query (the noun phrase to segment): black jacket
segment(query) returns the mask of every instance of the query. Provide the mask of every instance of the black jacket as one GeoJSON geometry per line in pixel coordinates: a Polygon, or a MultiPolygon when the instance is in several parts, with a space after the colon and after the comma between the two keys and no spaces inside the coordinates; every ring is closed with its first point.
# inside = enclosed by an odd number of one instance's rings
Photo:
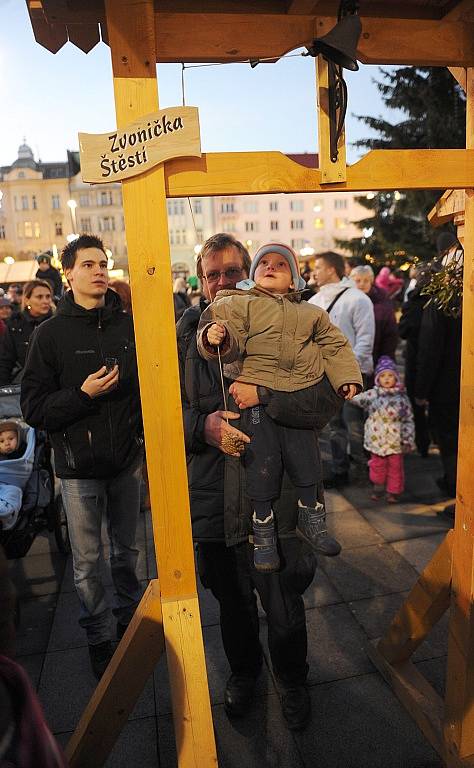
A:
{"type": "Polygon", "coordinates": [[[60,298],[63,293],[63,284],[60,272],[56,269],[51,266],[47,270],[43,271],[38,268],[36,275],[36,279],[43,280],[47,281],[52,287],[54,297],[60,298]]]}
{"type": "Polygon", "coordinates": [[[116,293],[108,290],[104,308],[87,310],[74,302],[72,291],[68,292],[59,303],[56,315],[38,328],[32,339],[23,377],[21,391],[21,407],[26,422],[32,426],[49,431],[54,450],[56,475],[65,478],[97,478],[112,477],[133,461],[143,442],[140,404],[133,324],[131,317],[122,311],[120,300],[116,293]],[[87,376],[100,368],[108,356],[116,357],[119,362],[120,379],[118,387],[109,394],[92,399],[80,389],[87,376]]]}
{"type": "MultiPolygon", "coordinates": [[[[245,492],[245,473],[240,459],[224,455],[219,449],[209,446],[204,440],[204,426],[207,415],[215,411],[224,409],[218,364],[204,360],[197,351],[196,334],[201,312],[207,304],[202,300],[200,306],[193,306],[186,311],[177,325],[177,331],[184,429],[193,534],[195,541],[225,541],[230,546],[247,539],[250,532],[251,508],[245,492]]],[[[297,509],[297,496],[285,474],[280,498],[275,505],[279,536],[291,534],[295,529],[297,509]]],[[[238,409],[229,397],[228,409],[238,413],[238,409]]],[[[238,420],[232,422],[238,429],[238,420]]]]}
{"type": "Polygon", "coordinates": [[[428,297],[420,294],[421,286],[416,286],[409,295],[407,300],[402,307],[402,313],[399,323],[399,333],[401,338],[406,340],[405,357],[405,384],[409,398],[414,398],[417,366],[418,349],[420,332],[424,309],[428,297]]]}
{"type": "Polygon", "coordinates": [[[461,359],[461,339],[462,323],[461,318],[451,318],[430,305],[423,310],[418,345],[415,390],[415,398],[426,399],[432,404],[443,404],[454,409],[459,408],[461,359]]]}
{"type": "Polygon", "coordinates": [[[38,317],[32,317],[27,309],[11,317],[6,323],[7,329],[0,342],[0,386],[20,381],[28,350],[30,338],[37,326],[51,317],[52,313],[38,317]]]}

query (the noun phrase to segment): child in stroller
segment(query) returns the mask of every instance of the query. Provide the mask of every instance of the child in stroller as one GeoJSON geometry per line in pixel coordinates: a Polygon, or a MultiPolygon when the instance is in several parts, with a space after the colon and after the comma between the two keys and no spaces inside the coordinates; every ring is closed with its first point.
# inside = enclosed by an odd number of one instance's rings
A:
{"type": "Polygon", "coordinates": [[[15,420],[0,420],[0,522],[4,530],[9,530],[15,526],[22,506],[23,491],[30,476],[33,468],[35,443],[35,431],[30,428],[23,429],[20,423],[15,420]]]}
{"type": "Polygon", "coordinates": [[[27,426],[22,419],[19,401],[21,388],[17,385],[9,385],[0,388],[0,540],[8,559],[22,557],[27,554],[37,534],[46,529],[53,532],[59,551],[67,554],[70,550],[69,540],[65,515],[60,494],[55,499],[55,482],[51,459],[51,450],[45,433],[27,426]]]}

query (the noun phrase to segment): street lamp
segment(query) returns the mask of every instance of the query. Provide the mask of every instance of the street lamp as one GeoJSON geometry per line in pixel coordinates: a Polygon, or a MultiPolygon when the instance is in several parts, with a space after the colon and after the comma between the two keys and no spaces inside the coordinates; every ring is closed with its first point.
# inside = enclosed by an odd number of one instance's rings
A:
{"type": "Polygon", "coordinates": [[[72,225],[73,233],[77,233],[77,227],[76,214],[77,202],[73,199],[67,200],[67,204],[70,209],[72,225]]]}
{"type": "Polygon", "coordinates": [[[11,256],[6,256],[4,259],[4,263],[8,265],[11,265],[15,263],[15,259],[11,256]]]}
{"type": "Polygon", "coordinates": [[[301,257],[304,258],[308,258],[314,255],[315,251],[311,246],[307,245],[302,248],[301,248],[299,252],[301,257]]]}
{"type": "Polygon", "coordinates": [[[113,257],[112,252],[110,249],[106,248],[105,253],[107,257],[107,269],[111,271],[114,267],[115,262],[114,261],[113,257]]]}

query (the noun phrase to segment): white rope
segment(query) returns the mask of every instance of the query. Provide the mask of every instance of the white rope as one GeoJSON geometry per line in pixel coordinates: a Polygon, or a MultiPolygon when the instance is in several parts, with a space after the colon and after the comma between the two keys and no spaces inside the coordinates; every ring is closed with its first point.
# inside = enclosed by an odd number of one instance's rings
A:
{"type": "MultiPolygon", "coordinates": [[[[223,372],[223,366],[220,351],[220,344],[217,348],[219,369],[222,393],[224,405],[224,410],[226,414],[225,419],[228,425],[229,421],[227,414],[228,408],[226,391],[223,372]]],[[[189,196],[187,198],[191,216],[196,241],[197,243],[197,229],[191,199],[189,196]]],[[[181,79],[182,93],[182,101],[184,107],[185,105],[185,81],[184,74],[185,66],[182,62],[182,75],[181,79]]],[[[203,275],[207,285],[209,294],[210,296],[209,280],[208,282],[207,272],[203,261],[201,259],[201,264],[203,271],[203,275]]],[[[213,303],[214,299],[210,301],[213,303]]]]}

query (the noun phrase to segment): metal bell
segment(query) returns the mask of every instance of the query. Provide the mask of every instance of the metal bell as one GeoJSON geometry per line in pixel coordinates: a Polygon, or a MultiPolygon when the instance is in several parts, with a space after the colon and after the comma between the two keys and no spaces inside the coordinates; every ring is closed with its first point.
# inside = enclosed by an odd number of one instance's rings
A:
{"type": "Polygon", "coordinates": [[[335,26],[335,27],[322,37],[314,40],[312,46],[308,50],[313,57],[322,54],[326,59],[351,71],[357,71],[359,67],[356,54],[358,42],[362,31],[362,26],[360,18],[357,14],[345,15],[335,26]]]}

